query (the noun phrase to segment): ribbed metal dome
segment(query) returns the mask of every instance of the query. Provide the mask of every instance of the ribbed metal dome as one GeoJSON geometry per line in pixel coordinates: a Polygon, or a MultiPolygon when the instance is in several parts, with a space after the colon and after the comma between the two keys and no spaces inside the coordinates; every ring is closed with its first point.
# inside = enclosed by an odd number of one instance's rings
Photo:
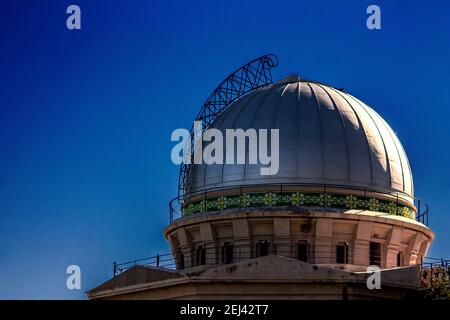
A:
{"type": "Polygon", "coordinates": [[[291,77],[245,95],[236,101],[223,112],[214,122],[211,127],[221,130],[225,134],[225,129],[279,129],[280,137],[279,168],[278,174],[270,176],[260,175],[260,166],[251,164],[193,165],[188,178],[188,191],[192,192],[204,189],[252,184],[277,183],[310,183],[329,184],[374,189],[386,192],[402,192],[413,197],[413,180],[407,156],[395,133],[379,114],[352,95],[319,83],[301,80],[296,77],[291,77]]]}

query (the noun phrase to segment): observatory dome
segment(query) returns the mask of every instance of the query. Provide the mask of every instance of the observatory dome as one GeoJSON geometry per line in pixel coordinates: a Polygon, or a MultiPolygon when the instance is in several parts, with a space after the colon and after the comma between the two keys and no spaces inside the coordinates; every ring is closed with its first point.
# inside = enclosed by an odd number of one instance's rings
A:
{"type": "Polygon", "coordinates": [[[254,91],[236,100],[216,118],[210,127],[218,129],[225,135],[225,129],[279,129],[279,170],[276,175],[266,176],[260,174],[260,165],[248,164],[248,153],[244,164],[234,164],[212,165],[200,164],[191,166],[189,173],[187,191],[192,192],[209,189],[257,184],[321,184],[357,188],[365,188],[387,193],[400,192],[407,196],[413,197],[413,179],[406,153],[395,133],[379,114],[366,104],[350,94],[323,84],[292,76],[278,82],[254,91]]]}

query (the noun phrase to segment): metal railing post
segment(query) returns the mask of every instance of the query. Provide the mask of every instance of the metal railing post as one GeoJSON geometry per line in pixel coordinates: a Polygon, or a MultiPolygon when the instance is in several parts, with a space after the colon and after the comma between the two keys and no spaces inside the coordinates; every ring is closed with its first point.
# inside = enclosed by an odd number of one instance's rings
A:
{"type": "Polygon", "coordinates": [[[156,267],[159,268],[160,262],[160,256],[161,255],[157,254],[156,259],[156,267]]]}
{"type": "Polygon", "coordinates": [[[240,202],[239,202],[240,204],[240,208],[244,207],[243,206],[242,202],[243,192],[243,187],[244,186],[240,185],[240,202]]]}
{"type": "Polygon", "coordinates": [[[281,200],[281,206],[283,206],[283,184],[280,184],[280,188],[281,200]]]}
{"type": "Polygon", "coordinates": [[[116,276],[116,272],[117,264],[114,260],[113,265],[113,272],[115,278],[116,276]]]}
{"type": "Polygon", "coordinates": [[[423,223],[423,221],[424,223],[423,218],[421,214],[421,202],[418,198],[418,216],[419,220],[418,221],[423,223]]]}
{"type": "Polygon", "coordinates": [[[397,192],[396,197],[397,197],[396,202],[396,210],[398,216],[399,214],[399,197],[397,192]]]}

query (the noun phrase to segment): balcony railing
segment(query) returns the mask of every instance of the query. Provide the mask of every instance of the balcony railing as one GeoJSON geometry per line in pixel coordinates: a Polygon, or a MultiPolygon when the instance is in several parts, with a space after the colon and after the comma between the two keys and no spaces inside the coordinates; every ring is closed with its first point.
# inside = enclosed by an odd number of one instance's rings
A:
{"type": "Polygon", "coordinates": [[[436,284],[439,286],[446,284],[450,287],[448,283],[448,279],[450,278],[450,261],[449,259],[425,257],[421,263],[420,278],[421,283],[422,287],[428,288],[432,287],[436,284]]]}
{"type": "MultiPolygon", "coordinates": [[[[237,250],[233,249],[232,257],[226,257],[222,252],[217,256],[217,248],[209,248],[215,250],[214,256],[208,253],[207,248],[203,257],[197,255],[197,252],[193,252],[190,259],[180,257],[176,260],[171,253],[160,254],[142,259],[134,260],[122,263],[113,262],[113,271],[114,277],[137,265],[172,270],[181,269],[203,265],[216,265],[234,263],[266,255],[278,255],[292,258],[309,263],[319,263],[348,264],[354,264],[353,255],[352,250],[348,250],[343,256],[338,257],[333,250],[334,246],[329,246],[326,248],[321,248],[317,246],[308,246],[307,251],[305,255],[298,251],[298,247],[293,247],[289,250],[280,250],[273,246],[269,246],[267,252],[261,252],[261,248],[257,249],[255,246],[245,250],[237,250]]],[[[426,257],[418,265],[420,264],[422,285],[426,285],[434,279],[433,272],[437,270],[441,272],[443,271],[450,275],[450,259],[426,257]],[[429,279],[427,281],[427,274],[429,279]]],[[[380,261],[381,257],[376,255],[372,255],[371,259],[380,261]]]]}
{"type": "Polygon", "coordinates": [[[129,261],[120,263],[113,262],[113,269],[114,277],[119,274],[137,265],[142,266],[171,269],[175,269],[175,260],[171,253],[165,253],[163,254],[158,254],[154,256],[129,261]]]}
{"type": "MultiPolygon", "coordinates": [[[[174,256],[169,253],[161,254],[141,259],[119,263],[113,262],[114,277],[129,269],[137,265],[142,266],[153,267],[173,270],[190,268],[203,265],[221,265],[240,262],[263,256],[276,255],[294,259],[314,264],[344,264],[357,265],[359,261],[355,261],[353,249],[349,246],[344,244],[328,245],[314,245],[307,243],[303,243],[299,245],[278,247],[276,245],[268,243],[263,243],[252,246],[232,247],[223,246],[193,248],[188,256],[179,252],[174,256]],[[337,246],[345,247],[338,253],[337,246]]],[[[380,264],[382,257],[372,253],[370,256],[370,264],[380,264]]]]}
{"type": "Polygon", "coordinates": [[[382,190],[326,184],[287,184],[253,184],[206,189],[178,196],[170,201],[169,207],[170,213],[169,221],[171,223],[180,218],[198,213],[234,208],[265,207],[281,207],[296,208],[304,206],[325,208],[334,208],[355,209],[377,211],[393,215],[408,216],[428,226],[428,217],[429,209],[427,204],[422,200],[416,197],[412,198],[408,194],[397,192],[386,192],[382,190]]]}
{"type": "Polygon", "coordinates": [[[429,257],[425,257],[422,262],[421,265],[423,268],[442,268],[446,270],[450,275],[450,259],[436,258],[429,257]]]}

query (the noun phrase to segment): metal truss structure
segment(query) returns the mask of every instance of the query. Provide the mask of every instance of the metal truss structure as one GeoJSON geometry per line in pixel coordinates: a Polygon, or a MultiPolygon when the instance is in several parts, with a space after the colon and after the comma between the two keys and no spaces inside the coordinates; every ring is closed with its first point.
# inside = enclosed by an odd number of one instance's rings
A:
{"type": "MultiPolygon", "coordinates": [[[[272,83],[271,69],[278,65],[278,58],[272,54],[267,54],[251,61],[230,74],[226,79],[221,82],[211,94],[203,105],[194,121],[202,121],[202,134],[213,122],[229,105],[242,96],[254,90],[268,85],[272,83]]],[[[188,175],[191,165],[182,163],[180,169],[178,185],[178,196],[186,192],[188,184],[188,175]]],[[[191,163],[193,162],[194,138],[194,129],[192,126],[191,131],[191,163]]]]}

